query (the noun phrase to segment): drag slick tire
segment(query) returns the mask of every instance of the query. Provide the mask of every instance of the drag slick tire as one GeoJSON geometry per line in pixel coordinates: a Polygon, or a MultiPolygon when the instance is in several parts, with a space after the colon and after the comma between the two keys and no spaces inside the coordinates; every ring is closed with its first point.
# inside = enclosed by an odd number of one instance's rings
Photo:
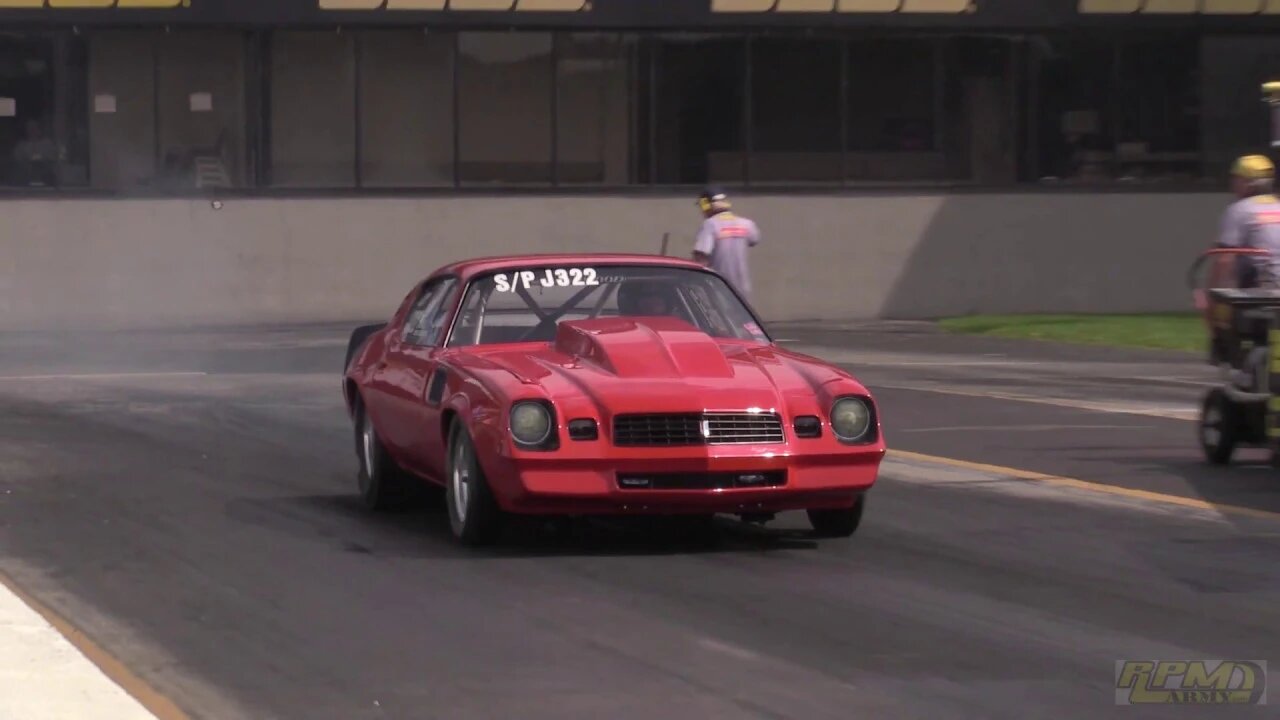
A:
{"type": "Polygon", "coordinates": [[[381,442],[361,399],[357,396],[355,435],[359,463],[358,486],[362,502],[370,510],[385,511],[404,507],[414,496],[414,481],[392,459],[381,442]]]}
{"type": "Polygon", "coordinates": [[[815,534],[820,537],[829,538],[851,537],[860,525],[866,501],[865,495],[861,495],[852,507],[841,509],[812,509],[807,511],[808,518],[815,534]]]}
{"type": "Polygon", "coordinates": [[[343,366],[344,372],[349,368],[354,357],[371,335],[385,327],[385,323],[380,324],[374,324],[357,327],[350,335],[343,366]]]}
{"type": "Polygon", "coordinates": [[[456,421],[451,426],[448,439],[448,458],[446,472],[445,502],[452,532],[456,538],[466,545],[478,546],[490,543],[497,538],[502,528],[503,514],[494,498],[483,471],[477,459],[474,444],[467,431],[460,422],[456,421]]]}
{"type": "Polygon", "coordinates": [[[1220,388],[1208,392],[1203,400],[1198,428],[1199,441],[1206,459],[1211,463],[1219,465],[1228,464],[1240,439],[1239,426],[1241,410],[1220,388]]]}

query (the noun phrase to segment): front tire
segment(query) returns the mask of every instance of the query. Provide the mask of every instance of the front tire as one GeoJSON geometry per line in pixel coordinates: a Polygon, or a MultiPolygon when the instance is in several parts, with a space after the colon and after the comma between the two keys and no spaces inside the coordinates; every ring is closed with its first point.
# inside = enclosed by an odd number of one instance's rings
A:
{"type": "Polygon", "coordinates": [[[478,546],[490,543],[497,537],[501,529],[503,517],[476,456],[474,444],[466,430],[459,421],[455,421],[450,428],[448,447],[447,480],[445,497],[451,530],[455,537],[466,545],[478,546]]]}
{"type": "Polygon", "coordinates": [[[866,500],[864,495],[859,497],[852,507],[843,509],[812,509],[807,511],[808,518],[816,535],[825,538],[840,538],[852,536],[860,526],[866,500]]]}
{"type": "Polygon", "coordinates": [[[1203,399],[1198,429],[1199,441],[1206,459],[1211,463],[1218,465],[1228,464],[1239,441],[1239,409],[1221,388],[1210,391],[1203,399]]]}
{"type": "Polygon", "coordinates": [[[403,507],[412,497],[412,487],[409,480],[390,456],[379,438],[363,402],[357,399],[356,443],[359,463],[358,484],[361,499],[366,508],[376,511],[386,511],[403,507]]]}

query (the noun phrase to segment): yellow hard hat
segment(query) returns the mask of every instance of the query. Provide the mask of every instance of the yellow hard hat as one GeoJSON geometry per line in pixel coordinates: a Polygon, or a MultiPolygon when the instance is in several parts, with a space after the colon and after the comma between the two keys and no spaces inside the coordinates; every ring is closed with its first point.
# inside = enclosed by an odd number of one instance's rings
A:
{"type": "Polygon", "coordinates": [[[1232,169],[1232,174],[1247,179],[1268,179],[1274,177],[1275,168],[1270,159],[1261,155],[1249,155],[1238,158],[1232,169]]]}

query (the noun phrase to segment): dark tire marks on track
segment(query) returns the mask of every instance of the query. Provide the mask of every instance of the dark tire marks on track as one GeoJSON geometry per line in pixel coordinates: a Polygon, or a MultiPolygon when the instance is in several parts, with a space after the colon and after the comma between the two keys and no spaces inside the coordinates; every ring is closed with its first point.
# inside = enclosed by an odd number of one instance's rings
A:
{"type": "MultiPolygon", "coordinates": [[[[519,528],[497,548],[476,552],[454,545],[442,510],[427,508],[381,515],[363,512],[355,497],[355,459],[335,377],[300,375],[287,364],[272,368],[255,353],[253,370],[279,372],[277,386],[253,374],[0,388],[0,563],[30,590],[84,627],[132,668],[198,717],[342,719],[495,718],[968,718],[1166,717],[1164,708],[1115,708],[1111,673],[1116,659],[1210,657],[1265,659],[1280,646],[1279,524],[1084,501],[1022,482],[935,482],[928,469],[896,465],[873,494],[863,529],[850,541],[814,541],[799,514],[764,530],[726,521],[708,544],[624,523],[519,528]]],[[[928,416],[930,400],[905,394],[890,401],[928,416]]],[[[305,364],[315,368],[343,351],[335,344],[305,364]]],[[[1264,708],[1235,708],[1231,716],[1262,717],[1264,708]]]]}

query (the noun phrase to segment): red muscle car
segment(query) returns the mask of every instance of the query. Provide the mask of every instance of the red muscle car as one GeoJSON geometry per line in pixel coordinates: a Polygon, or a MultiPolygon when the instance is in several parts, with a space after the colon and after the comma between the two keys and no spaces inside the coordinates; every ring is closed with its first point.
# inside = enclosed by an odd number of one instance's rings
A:
{"type": "Polygon", "coordinates": [[[653,514],[712,516],[721,512],[764,523],[782,511],[805,510],[817,535],[832,537],[853,535],[885,452],[876,405],[869,391],[845,370],[775,345],[748,304],[721,276],[693,261],[661,256],[606,254],[598,255],[530,255],[470,260],[441,267],[412,289],[388,323],[356,328],[348,346],[343,392],[355,429],[360,494],[370,508],[388,508],[422,487],[443,493],[454,535],[468,545],[492,540],[507,514],[580,515],[653,514]]]}

